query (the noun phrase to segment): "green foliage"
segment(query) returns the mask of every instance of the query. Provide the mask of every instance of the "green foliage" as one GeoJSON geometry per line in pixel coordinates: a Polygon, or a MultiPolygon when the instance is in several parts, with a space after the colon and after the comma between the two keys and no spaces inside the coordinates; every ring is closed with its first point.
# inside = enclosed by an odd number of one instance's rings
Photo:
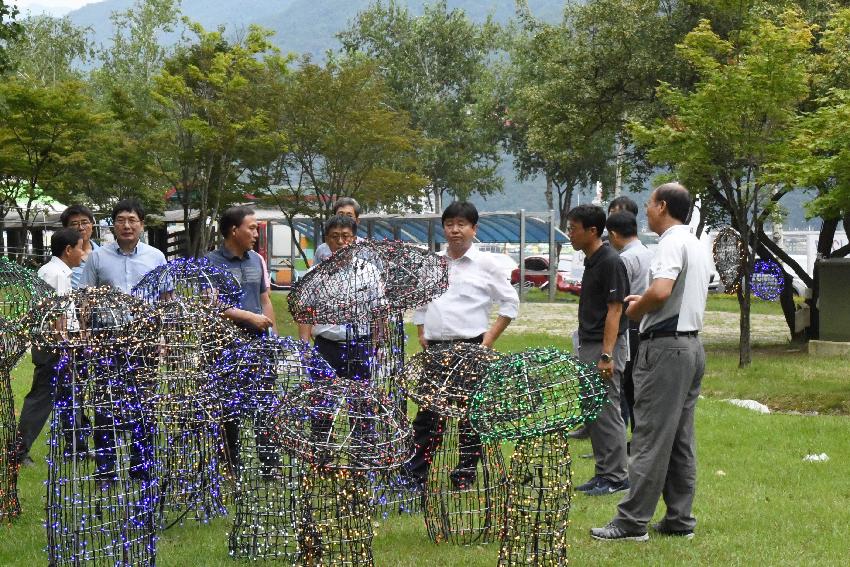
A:
{"type": "Polygon", "coordinates": [[[322,66],[305,59],[297,70],[290,73],[279,72],[270,92],[271,131],[250,165],[251,187],[271,198],[290,220],[297,213],[321,218],[329,215],[333,202],[340,196],[353,196],[367,209],[380,207],[387,210],[397,206],[412,206],[429,181],[418,173],[418,151],[426,146],[419,133],[410,128],[408,113],[394,110],[387,102],[391,95],[374,63],[357,56],[339,60],[331,58],[322,66]]]}
{"type": "Polygon", "coordinates": [[[54,196],[72,193],[80,184],[76,173],[92,166],[92,149],[102,134],[100,129],[108,123],[109,115],[93,110],[94,105],[82,82],[66,81],[48,85],[35,85],[15,78],[0,82],[0,180],[0,212],[4,213],[11,208],[17,210],[26,225],[31,222],[36,212],[35,204],[43,196],[54,196]]]}
{"type": "Polygon", "coordinates": [[[423,173],[429,179],[438,209],[444,193],[463,199],[475,192],[484,195],[501,189],[501,179],[494,173],[498,162],[498,131],[491,119],[481,116],[479,87],[487,75],[487,62],[497,49],[498,28],[490,19],[479,25],[471,22],[462,10],[449,10],[445,0],[426,5],[421,16],[416,17],[394,0],[386,3],[379,1],[358,15],[351,27],[339,35],[347,53],[362,53],[374,59],[394,95],[393,106],[410,113],[412,127],[421,131],[430,142],[420,149],[423,173]]]}
{"type": "Polygon", "coordinates": [[[44,15],[28,17],[20,22],[22,32],[14,43],[8,48],[7,53],[19,79],[37,85],[54,85],[62,81],[81,80],[85,78],[79,66],[90,61],[93,55],[93,49],[89,36],[89,30],[74,25],[68,17],[56,18],[44,15]]]}
{"type": "Polygon", "coordinates": [[[243,200],[238,181],[244,170],[243,160],[253,151],[254,144],[269,128],[269,110],[263,106],[265,88],[265,59],[277,55],[268,40],[270,32],[252,25],[243,39],[232,44],[225,40],[221,29],[207,33],[200,25],[187,23],[197,38],[195,43],[181,46],[165,62],[163,70],[154,78],[153,99],[158,106],[156,115],[159,125],[148,140],[147,148],[163,177],[177,190],[187,226],[194,208],[201,217],[201,229],[189,231],[189,253],[196,256],[206,249],[213,225],[210,219],[215,219],[220,211],[236,201],[243,200]]]}
{"type": "Polygon", "coordinates": [[[23,30],[20,23],[16,21],[19,12],[17,6],[4,0],[0,0],[0,74],[2,74],[12,66],[7,51],[8,45],[16,40],[23,30]]]}

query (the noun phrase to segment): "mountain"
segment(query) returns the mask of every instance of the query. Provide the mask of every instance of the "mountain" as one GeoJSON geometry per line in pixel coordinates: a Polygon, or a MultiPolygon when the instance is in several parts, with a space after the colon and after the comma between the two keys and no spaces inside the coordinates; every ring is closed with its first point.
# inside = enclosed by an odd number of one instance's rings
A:
{"type": "MultiPolygon", "coordinates": [[[[328,49],[336,49],[340,46],[334,35],[346,28],[358,12],[367,9],[373,0],[197,0],[183,0],[181,6],[184,15],[210,29],[224,24],[228,31],[237,31],[253,23],[259,24],[276,32],[273,40],[281,50],[320,56],[328,49]]],[[[95,44],[107,43],[112,34],[111,13],[124,11],[134,4],[134,0],[107,0],[87,5],[67,14],[76,25],[92,28],[95,44]]],[[[515,16],[515,0],[448,0],[448,9],[461,8],[473,21],[482,21],[489,15],[502,24],[515,16]]],[[[548,21],[557,21],[563,12],[564,0],[529,0],[529,6],[535,16],[548,21]]],[[[422,13],[424,4],[421,0],[398,0],[399,5],[407,5],[413,14],[422,13]]],[[[170,40],[175,41],[180,34],[175,34],[170,40]]]]}

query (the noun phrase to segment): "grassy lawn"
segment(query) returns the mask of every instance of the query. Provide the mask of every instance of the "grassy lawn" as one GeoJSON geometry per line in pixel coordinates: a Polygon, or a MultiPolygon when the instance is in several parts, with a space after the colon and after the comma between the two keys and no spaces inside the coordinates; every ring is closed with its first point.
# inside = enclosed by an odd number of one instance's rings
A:
{"type": "MultiPolygon", "coordinates": [[[[652,536],[648,543],[601,543],[589,539],[588,528],[605,524],[613,515],[620,495],[595,498],[574,494],[569,534],[571,562],[577,565],[619,565],[626,564],[655,565],[733,564],[744,565],[847,565],[847,534],[850,485],[847,481],[847,463],[850,459],[850,386],[846,362],[839,359],[813,359],[776,345],[757,350],[752,367],[742,371],[737,369],[737,352],[720,347],[710,352],[704,394],[697,411],[699,482],[695,513],[698,518],[697,537],[691,541],[652,536]],[[844,415],[757,414],[720,401],[731,397],[757,399],[774,408],[844,415]],[[820,463],[802,462],[805,454],[827,453],[831,460],[820,463]]],[[[495,566],[499,545],[460,547],[430,543],[420,515],[376,521],[374,546],[376,566],[495,566]]],[[[46,559],[43,520],[46,440],[44,433],[31,452],[37,464],[22,470],[19,486],[24,513],[9,526],[0,525],[0,565],[43,565],[46,559]]],[[[203,525],[188,523],[161,534],[156,562],[163,567],[239,565],[227,556],[228,517],[203,525]]],[[[512,351],[531,346],[551,345],[570,347],[563,338],[545,334],[527,334],[502,337],[499,350],[512,351]]],[[[593,460],[580,457],[590,452],[589,441],[575,441],[571,447],[575,484],[592,477],[593,460]]],[[[13,371],[17,410],[29,386],[32,367],[26,359],[13,371]]],[[[293,334],[294,326],[287,313],[283,294],[274,294],[282,334],[293,334]]],[[[409,353],[418,349],[414,341],[408,341],[409,353]]]]}

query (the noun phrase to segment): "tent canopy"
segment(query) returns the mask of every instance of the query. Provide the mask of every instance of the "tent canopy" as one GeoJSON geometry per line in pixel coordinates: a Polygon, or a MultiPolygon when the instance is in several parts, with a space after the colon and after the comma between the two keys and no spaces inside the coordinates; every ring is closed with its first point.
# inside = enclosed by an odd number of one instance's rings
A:
{"type": "MultiPolygon", "coordinates": [[[[365,214],[360,217],[358,236],[380,239],[393,239],[409,242],[430,243],[446,243],[442,228],[440,215],[432,214],[397,216],[374,214],[365,214]]],[[[492,213],[480,213],[477,234],[477,241],[483,243],[520,243],[521,219],[519,214],[511,212],[494,212],[492,213]]],[[[550,213],[525,213],[525,242],[529,244],[536,243],[548,243],[550,239],[550,228],[549,223],[550,213]]],[[[294,223],[296,230],[305,235],[310,235],[319,241],[321,228],[318,221],[310,218],[295,218],[294,223]]],[[[569,238],[561,231],[554,227],[555,243],[569,243],[569,238]]]]}

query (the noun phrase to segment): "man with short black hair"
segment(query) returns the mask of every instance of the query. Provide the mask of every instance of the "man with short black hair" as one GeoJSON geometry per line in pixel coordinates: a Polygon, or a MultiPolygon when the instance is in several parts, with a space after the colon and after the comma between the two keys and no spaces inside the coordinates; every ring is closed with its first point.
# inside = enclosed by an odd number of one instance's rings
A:
{"type": "Polygon", "coordinates": [[[608,208],[608,214],[610,215],[617,212],[624,211],[630,212],[636,217],[638,216],[639,210],[636,202],[632,199],[622,194],[621,196],[617,197],[610,202],[608,208]]]}
{"type": "MultiPolygon", "coordinates": [[[[648,284],[649,266],[653,255],[640,241],[637,234],[637,221],[635,215],[624,209],[609,215],[606,221],[606,226],[609,236],[609,243],[618,251],[621,260],[626,267],[630,286],[630,295],[642,295],[648,284]]],[[[629,321],[628,339],[629,357],[624,370],[621,385],[621,412],[627,427],[634,431],[634,388],[632,372],[639,344],[639,322],[629,321]]]]}
{"type": "Polygon", "coordinates": [[[134,286],[151,270],[166,263],[165,255],[159,250],[139,240],[144,230],[145,210],[137,199],[125,199],[117,203],[112,210],[113,229],[116,241],[93,250],[83,271],[80,281],[80,287],[93,287],[107,285],[129,294],[134,286]]]}
{"type": "Polygon", "coordinates": [[[635,425],[629,474],[631,485],[629,493],[620,503],[615,518],[605,527],[591,529],[592,538],[600,540],[648,540],[647,527],[653,516],[659,499],[663,496],[667,508],[664,518],[652,527],[657,534],[693,538],[696,521],[692,513],[696,481],[696,465],[694,416],[705,366],[705,353],[697,333],[702,329],[711,266],[707,252],[686,224],[690,205],[690,193],[679,183],[669,183],[655,189],[646,206],[649,227],[661,237],[650,266],[650,283],[644,294],[627,296],[629,318],[640,321],[641,341],[634,370],[635,394],[635,425]]]}
{"type": "MultiPolygon", "coordinates": [[[[238,306],[227,310],[222,314],[249,334],[258,337],[270,329],[277,333],[274,309],[263,272],[264,264],[259,254],[253,248],[259,236],[257,219],[253,209],[243,206],[234,206],[224,211],[219,221],[219,231],[223,238],[223,243],[218,249],[208,253],[206,257],[210,262],[229,271],[236,278],[243,292],[238,306]]],[[[255,431],[259,458],[263,466],[262,474],[270,479],[279,463],[268,438],[268,428],[260,427],[255,431]]],[[[237,419],[227,419],[223,424],[228,452],[226,456],[232,469],[239,463],[239,432],[237,419]]],[[[257,416],[258,423],[266,423],[271,417],[265,414],[257,416]]]]}
{"type": "MultiPolygon", "coordinates": [[[[361,212],[361,207],[355,199],[350,197],[340,197],[335,202],[332,209],[333,215],[338,215],[347,216],[353,219],[355,223],[354,232],[355,241],[358,240],[357,233],[357,227],[361,212]]],[[[320,263],[331,255],[332,252],[327,242],[324,242],[315,249],[314,256],[314,265],[320,263]]],[[[327,236],[324,238],[327,240],[327,236]]]]}
{"type": "Polygon", "coordinates": [[[593,205],[579,205],[567,213],[568,232],[573,248],[585,253],[582,289],[579,301],[578,357],[584,362],[596,365],[605,383],[609,403],[604,404],[597,419],[587,426],[596,463],[594,477],[575,489],[592,496],[604,495],[628,489],[625,425],[620,412],[620,382],[627,356],[627,348],[624,335],[627,325],[623,309],[623,300],[629,293],[629,285],[625,267],[615,250],[603,244],[601,236],[605,226],[605,213],[600,207],[593,205]]]}
{"type": "Polygon", "coordinates": [[[249,207],[237,206],[225,210],[219,221],[219,230],[224,242],[218,249],[208,253],[206,257],[214,264],[230,271],[239,283],[243,292],[239,306],[226,310],[224,315],[242,328],[254,334],[266,332],[270,328],[277,332],[274,310],[264,275],[264,265],[260,256],[253,248],[259,236],[257,219],[253,210],[249,207]]]}
{"type": "Polygon", "coordinates": [[[71,279],[73,288],[77,289],[81,287],[80,283],[86,262],[91,252],[100,247],[95,241],[91,239],[93,232],[95,221],[93,214],[89,208],[80,204],[73,204],[66,208],[60,216],[60,222],[64,228],[70,228],[78,230],[82,237],[83,241],[83,255],[79,266],[72,268],[72,274],[71,279]]]}
{"type": "MultiPolygon", "coordinates": [[[[517,315],[519,302],[517,292],[510,284],[492,254],[478,250],[473,242],[478,228],[479,213],[472,203],[455,201],[443,211],[442,224],[447,242],[447,248],[437,254],[446,256],[449,266],[449,286],[445,293],[414,313],[413,322],[417,326],[420,345],[425,349],[437,344],[463,342],[481,344],[490,348],[517,315]],[[494,303],[498,305],[498,318],[490,324],[490,313],[494,303]]],[[[432,457],[442,441],[442,424],[445,418],[432,411],[420,409],[413,422],[414,438],[414,450],[410,460],[405,466],[408,472],[418,484],[423,485],[427,479],[432,457]]],[[[462,489],[474,484],[481,448],[480,438],[471,427],[468,419],[463,419],[459,424],[461,452],[457,466],[449,475],[455,488],[462,489]]]]}
{"type": "MultiPolygon", "coordinates": [[[[31,389],[24,400],[20,415],[18,429],[19,433],[18,462],[24,466],[34,463],[28,453],[42,429],[53,408],[53,401],[57,383],[55,369],[60,360],[60,356],[50,351],[32,348],[32,359],[34,369],[31,389]]],[[[79,231],[71,228],[64,228],[53,233],[50,244],[52,256],[50,261],[38,270],[38,276],[60,295],[69,294],[72,289],[72,269],[79,266],[83,253],[83,239],[79,231]]],[[[77,445],[78,454],[85,454],[87,450],[85,438],[80,436],[77,445]]],[[[71,435],[73,427],[65,427],[67,435],[71,435]]],[[[74,445],[66,440],[66,447],[74,445]]]]}

